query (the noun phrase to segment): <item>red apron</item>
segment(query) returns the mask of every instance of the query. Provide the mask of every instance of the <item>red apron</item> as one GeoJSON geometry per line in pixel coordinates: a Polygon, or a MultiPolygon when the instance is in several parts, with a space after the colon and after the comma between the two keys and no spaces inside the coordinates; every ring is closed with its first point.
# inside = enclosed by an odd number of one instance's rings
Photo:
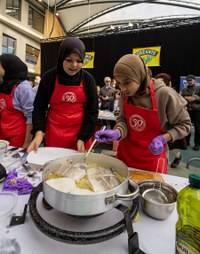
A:
{"type": "Polygon", "coordinates": [[[14,108],[13,101],[13,95],[16,88],[16,84],[12,90],[11,94],[5,94],[1,93],[0,96],[0,107],[2,111],[1,114],[2,114],[1,118],[0,127],[0,139],[3,139],[9,141],[11,146],[22,147],[25,141],[26,131],[26,118],[20,110],[14,108]]]}
{"type": "Polygon", "coordinates": [[[153,155],[150,151],[148,146],[156,136],[163,134],[163,132],[160,125],[154,89],[153,85],[153,81],[150,81],[150,90],[151,98],[153,109],[142,108],[134,105],[128,104],[128,95],[125,99],[124,104],[124,111],[126,116],[128,129],[128,133],[125,139],[121,140],[118,148],[117,157],[130,167],[146,170],[152,171],[156,171],[158,163],[158,172],[165,173],[167,172],[167,170],[166,145],[163,152],[159,155],[153,155]]]}
{"type": "MultiPolygon", "coordinates": [[[[85,111],[86,97],[82,81],[80,86],[66,86],[58,83],[58,78],[56,78],[56,82],[54,91],[50,100],[50,105],[48,113],[46,130],[45,135],[45,145],[49,147],[58,147],[72,149],[77,150],[77,142],[78,138],[77,136],[80,131],[84,117],[85,111]]],[[[85,145],[86,149],[88,149],[92,142],[92,137],[85,145]]]]}

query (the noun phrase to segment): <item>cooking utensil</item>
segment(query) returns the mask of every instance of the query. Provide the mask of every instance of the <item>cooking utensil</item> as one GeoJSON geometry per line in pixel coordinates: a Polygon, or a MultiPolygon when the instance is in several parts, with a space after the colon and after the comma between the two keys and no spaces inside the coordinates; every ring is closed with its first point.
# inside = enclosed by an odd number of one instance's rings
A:
{"type": "Polygon", "coordinates": [[[5,155],[9,154],[18,149],[20,148],[18,147],[13,147],[11,148],[6,150],[5,155]]]}
{"type": "Polygon", "coordinates": [[[147,181],[142,181],[138,183],[141,197],[140,199],[142,208],[145,213],[151,217],[156,219],[163,220],[168,218],[172,213],[175,207],[175,205],[177,198],[177,191],[171,186],[170,185],[163,182],[152,180],[145,180],[147,181]],[[146,198],[143,194],[144,193],[150,189],[160,189],[164,194],[168,201],[168,203],[157,202],[157,201],[146,198]]]}
{"type": "MultiPolygon", "coordinates": [[[[154,185],[153,188],[150,188],[145,191],[144,191],[142,195],[144,199],[148,200],[155,203],[169,203],[168,198],[166,196],[162,191],[161,184],[163,182],[159,181],[158,182],[160,183],[160,187],[156,189],[154,185]]],[[[164,167],[165,159],[163,158],[159,158],[157,164],[156,173],[157,175],[159,171],[158,171],[161,164],[162,162],[162,174],[164,171],[164,167]]]]}
{"type": "Polygon", "coordinates": [[[35,170],[31,170],[33,169],[30,167],[31,166],[26,163],[23,163],[22,166],[27,172],[27,176],[32,177],[36,176],[34,175],[39,171],[35,170]]]}
{"type": "Polygon", "coordinates": [[[147,190],[143,192],[142,196],[147,200],[152,201],[150,202],[162,203],[164,204],[169,203],[169,202],[166,196],[160,189],[161,189],[161,185],[160,184],[159,189],[155,189],[155,187],[154,187],[151,189],[147,189],[147,190]]]}
{"type": "MultiPolygon", "coordinates": [[[[87,167],[86,160],[91,151],[94,146],[96,142],[96,139],[94,139],[94,140],[87,152],[84,158],[83,157],[83,162],[79,163],[73,166],[77,166],[82,169],[86,170],[87,167]]],[[[101,129],[103,132],[106,128],[106,126],[103,126],[101,129]]]]}
{"type": "Polygon", "coordinates": [[[72,154],[64,158],[60,158],[50,162],[46,166],[45,164],[42,171],[43,185],[43,192],[45,200],[53,207],[58,210],[65,213],[78,216],[88,216],[100,214],[105,212],[113,208],[123,201],[121,200],[132,201],[139,195],[139,189],[137,184],[128,178],[128,167],[121,161],[115,158],[101,154],[91,153],[87,160],[88,167],[93,167],[97,166],[100,167],[111,168],[115,170],[124,180],[123,182],[114,188],[107,191],[90,195],[71,194],[62,192],[57,190],[49,185],[46,181],[52,174],[57,171],[61,164],[64,164],[66,160],[71,159],[73,165],[83,160],[85,156],[85,154],[78,153],[80,154],[72,154]],[[134,191],[128,195],[129,184],[134,191]]]}

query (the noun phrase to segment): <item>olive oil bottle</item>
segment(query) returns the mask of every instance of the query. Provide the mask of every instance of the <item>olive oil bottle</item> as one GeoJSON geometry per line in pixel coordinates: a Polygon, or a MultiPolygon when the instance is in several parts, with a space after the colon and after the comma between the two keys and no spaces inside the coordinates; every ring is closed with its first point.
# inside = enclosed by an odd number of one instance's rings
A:
{"type": "Polygon", "coordinates": [[[189,174],[189,185],[184,188],[178,193],[177,200],[177,210],[179,218],[176,224],[176,254],[200,254],[200,174],[189,174]]]}

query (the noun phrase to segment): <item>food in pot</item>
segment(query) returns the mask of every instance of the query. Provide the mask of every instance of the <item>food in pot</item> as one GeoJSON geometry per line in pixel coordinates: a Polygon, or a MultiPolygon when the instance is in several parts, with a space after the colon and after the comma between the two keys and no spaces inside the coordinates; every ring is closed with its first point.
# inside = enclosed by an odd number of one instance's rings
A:
{"type": "Polygon", "coordinates": [[[116,187],[121,184],[124,180],[124,178],[120,176],[116,171],[111,168],[98,167],[94,167],[88,168],[84,170],[74,165],[69,168],[69,164],[61,164],[56,172],[51,172],[46,179],[46,183],[55,189],[66,193],[84,195],[99,193],[107,191],[116,187]]]}
{"type": "Polygon", "coordinates": [[[49,185],[55,189],[62,192],[69,193],[70,193],[70,191],[76,188],[76,185],[74,180],[70,178],[66,178],[64,177],[62,178],[50,179],[46,181],[48,185],[49,185]]]}
{"type": "Polygon", "coordinates": [[[85,170],[84,170],[80,168],[74,167],[70,167],[69,169],[65,170],[64,176],[68,178],[72,178],[73,179],[77,182],[79,182],[86,174],[85,170]]]}
{"type": "Polygon", "coordinates": [[[100,167],[98,168],[90,168],[87,170],[87,174],[88,180],[92,190],[95,192],[103,192],[111,189],[119,185],[120,183],[120,182],[113,170],[109,168],[104,168],[100,167]]]}

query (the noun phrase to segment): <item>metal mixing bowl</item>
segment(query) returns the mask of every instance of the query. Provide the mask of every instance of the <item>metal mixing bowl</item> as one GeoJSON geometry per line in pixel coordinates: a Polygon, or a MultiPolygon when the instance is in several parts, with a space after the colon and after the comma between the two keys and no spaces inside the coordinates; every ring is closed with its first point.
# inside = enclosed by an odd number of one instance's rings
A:
{"type": "Polygon", "coordinates": [[[171,186],[170,185],[163,182],[151,180],[148,180],[144,181],[138,182],[141,199],[140,197],[141,205],[142,207],[144,212],[151,217],[159,220],[163,220],[168,218],[172,213],[174,209],[177,198],[177,191],[171,186]],[[158,189],[163,192],[166,197],[168,201],[167,203],[157,202],[155,201],[155,197],[152,198],[154,199],[149,198],[150,193],[149,191],[148,198],[144,195],[147,190],[153,188],[158,189]]]}

